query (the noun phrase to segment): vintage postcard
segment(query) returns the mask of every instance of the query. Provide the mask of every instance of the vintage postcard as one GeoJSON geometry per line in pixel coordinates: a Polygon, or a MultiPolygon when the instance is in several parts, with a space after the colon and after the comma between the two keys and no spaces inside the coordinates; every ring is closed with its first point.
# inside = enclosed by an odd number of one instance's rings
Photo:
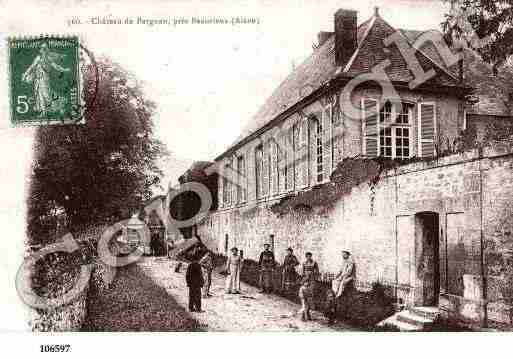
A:
{"type": "MultiPolygon", "coordinates": [[[[298,342],[290,347],[300,355],[312,332],[323,332],[332,344],[358,332],[368,344],[372,338],[398,338],[390,332],[410,332],[425,347],[428,332],[511,332],[513,323],[513,2],[509,0],[227,1],[5,1],[0,1],[0,92],[2,168],[2,287],[0,332],[73,333],[72,340],[98,332],[150,332],[129,356],[144,348],[144,341],[178,337],[156,332],[273,332],[286,332],[298,342]]],[[[34,355],[75,357],[94,349],[58,337],[34,336],[34,355]]],[[[233,354],[246,352],[246,344],[240,344],[233,354]]]]}

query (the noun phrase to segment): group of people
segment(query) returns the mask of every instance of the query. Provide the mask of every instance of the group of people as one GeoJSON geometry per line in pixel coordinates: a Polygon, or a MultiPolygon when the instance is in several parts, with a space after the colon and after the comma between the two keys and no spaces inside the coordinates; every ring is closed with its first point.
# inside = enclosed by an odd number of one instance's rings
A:
{"type": "MultiPolygon", "coordinates": [[[[281,287],[282,293],[289,295],[296,291],[299,283],[298,295],[301,300],[301,320],[311,320],[311,310],[313,306],[314,295],[318,292],[316,286],[319,279],[319,267],[311,252],[305,252],[305,261],[301,264],[293,252],[293,248],[288,248],[282,266],[281,287]],[[295,269],[301,265],[299,274],[295,269]]],[[[336,317],[346,315],[348,298],[354,288],[355,272],[355,265],[351,258],[351,253],[346,249],[342,253],[342,262],[339,270],[325,294],[325,314],[331,324],[336,317]]],[[[201,311],[201,288],[203,288],[203,298],[210,297],[210,289],[214,264],[212,253],[208,251],[201,259],[190,264],[187,270],[186,279],[189,290],[189,310],[194,311],[201,311]]],[[[228,275],[226,279],[226,294],[241,294],[240,282],[244,259],[243,251],[233,246],[227,259],[225,271],[228,275]]],[[[263,293],[272,293],[274,289],[274,277],[277,266],[274,254],[269,244],[264,244],[264,249],[261,253],[259,259],[260,279],[259,277],[260,288],[263,293]]]]}

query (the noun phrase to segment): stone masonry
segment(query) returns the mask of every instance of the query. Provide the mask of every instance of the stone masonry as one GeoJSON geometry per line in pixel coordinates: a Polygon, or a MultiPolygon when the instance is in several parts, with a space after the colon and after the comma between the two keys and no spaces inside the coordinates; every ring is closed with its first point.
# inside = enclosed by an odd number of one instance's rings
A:
{"type": "Polygon", "coordinates": [[[297,208],[279,216],[268,209],[274,201],[262,202],[251,208],[241,207],[215,211],[199,226],[198,233],[204,241],[213,241],[221,254],[233,245],[243,249],[246,258],[256,259],[264,244],[274,235],[274,249],[278,262],[282,261],[287,247],[291,246],[302,261],[305,251],[311,251],[318,262],[322,273],[336,272],[341,249],[350,249],[357,266],[357,281],[360,289],[368,288],[375,281],[388,285],[407,306],[423,305],[431,278],[437,287],[435,301],[449,318],[475,326],[490,325],[508,325],[508,302],[504,295],[507,278],[506,258],[513,246],[513,211],[510,206],[513,195],[513,153],[508,145],[444,157],[428,162],[418,162],[386,171],[375,185],[365,182],[353,188],[351,192],[331,205],[297,208]],[[438,219],[431,232],[438,240],[438,250],[434,255],[435,264],[424,256],[429,248],[421,234],[425,214],[433,214],[438,219]],[[437,268],[435,272],[428,270],[429,265],[437,268]]]}

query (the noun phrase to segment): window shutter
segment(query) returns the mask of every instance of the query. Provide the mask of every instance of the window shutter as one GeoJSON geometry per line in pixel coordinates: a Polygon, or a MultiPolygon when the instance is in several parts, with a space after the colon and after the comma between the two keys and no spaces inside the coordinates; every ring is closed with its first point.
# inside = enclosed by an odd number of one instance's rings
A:
{"type": "Polygon", "coordinates": [[[232,200],[232,204],[237,204],[238,200],[239,200],[238,195],[238,190],[237,165],[237,158],[235,155],[232,159],[231,171],[231,175],[230,175],[232,195],[231,196],[232,200]]]}
{"type": "Polygon", "coordinates": [[[419,157],[434,157],[436,154],[435,144],[436,126],[436,107],[434,103],[419,103],[418,132],[418,151],[419,157]]]}
{"type": "Polygon", "coordinates": [[[300,179],[301,175],[300,166],[301,162],[300,143],[301,143],[300,136],[301,121],[297,121],[293,126],[293,135],[292,133],[293,141],[294,166],[293,172],[294,170],[294,188],[300,188],[300,179]]]}
{"type": "Polygon", "coordinates": [[[263,186],[262,181],[263,175],[262,170],[263,172],[263,166],[262,162],[263,158],[263,146],[261,145],[255,149],[254,154],[254,163],[255,169],[254,167],[255,181],[255,199],[259,199],[263,196],[262,192],[263,186]]]}
{"type": "Polygon", "coordinates": [[[379,136],[378,125],[379,105],[377,100],[366,98],[362,99],[362,122],[363,144],[363,154],[369,157],[375,157],[379,156],[379,136]]]}
{"type": "Polygon", "coordinates": [[[231,171],[229,167],[229,163],[224,166],[224,191],[225,199],[224,201],[225,207],[229,207],[231,204],[231,186],[230,173],[231,171]]]}
{"type": "Polygon", "coordinates": [[[278,161],[277,163],[278,155],[278,148],[277,144],[276,139],[274,139],[270,141],[270,145],[271,163],[270,161],[271,171],[270,175],[271,181],[271,188],[272,194],[277,194],[278,192],[279,185],[278,180],[279,182],[278,169],[278,161]]]}
{"type": "Polygon", "coordinates": [[[324,181],[328,180],[331,173],[332,165],[332,134],[331,111],[331,106],[327,106],[324,110],[322,119],[323,125],[323,178],[324,181]]]}
{"type": "Polygon", "coordinates": [[[218,185],[219,189],[218,194],[218,204],[219,208],[223,208],[224,204],[224,187],[223,189],[224,183],[223,179],[224,177],[224,170],[225,169],[221,168],[221,175],[219,176],[218,185]]]}
{"type": "Polygon", "coordinates": [[[332,105],[332,110],[331,115],[332,113],[332,121],[333,127],[336,127],[340,125],[341,124],[341,120],[340,101],[340,96],[337,95],[336,94],[334,103],[332,105]]]}
{"type": "Polygon", "coordinates": [[[245,202],[247,201],[248,189],[248,174],[250,173],[248,167],[248,160],[247,162],[248,156],[244,155],[242,159],[242,170],[243,172],[241,181],[242,191],[242,201],[245,202]]]}
{"type": "Polygon", "coordinates": [[[262,197],[264,197],[268,196],[269,192],[269,159],[269,142],[264,142],[263,147],[262,145],[263,162],[262,160],[263,165],[262,172],[262,197]]]}
{"type": "MultiPolygon", "coordinates": [[[[324,131],[323,127],[322,118],[323,114],[321,110],[313,113],[309,119],[309,141],[308,146],[309,154],[308,158],[309,162],[309,180],[312,185],[317,182],[318,169],[317,162],[318,159],[317,154],[318,150],[317,146],[318,126],[321,126],[321,130],[324,131]]],[[[321,132],[321,151],[323,151],[322,145],[323,137],[321,132]]],[[[324,168],[324,164],[322,162],[321,167],[324,168]]]]}
{"type": "Polygon", "coordinates": [[[286,142],[287,131],[284,131],[279,137],[278,155],[279,185],[279,192],[282,193],[285,191],[286,177],[285,179],[286,173],[286,163],[287,159],[286,142]]]}
{"type": "Polygon", "coordinates": [[[299,169],[298,188],[305,188],[308,184],[308,147],[309,125],[309,121],[305,118],[300,121],[300,128],[299,139],[300,141],[298,153],[298,165],[299,169]]]}
{"type": "Polygon", "coordinates": [[[294,137],[294,127],[292,126],[287,133],[288,138],[288,142],[286,146],[287,156],[287,167],[288,165],[287,174],[287,190],[294,188],[295,157],[294,148],[295,150],[294,137]]]}

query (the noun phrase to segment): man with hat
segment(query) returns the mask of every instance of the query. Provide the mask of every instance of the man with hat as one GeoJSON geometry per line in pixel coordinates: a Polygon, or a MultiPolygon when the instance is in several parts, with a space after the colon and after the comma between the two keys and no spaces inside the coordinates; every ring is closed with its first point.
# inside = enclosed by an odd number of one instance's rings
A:
{"type": "Polygon", "coordinates": [[[332,288],[336,299],[338,310],[340,314],[345,315],[347,310],[348,299],[351,295],[354,288],[355,272],[355,266],[354,262],[350,259],[351,253],[347,249],[342,251],[342,258],[343,258],[341,267],[338,273],[334,279],[332,283],[332,288]]]}
{"type": "Polygon", "coordinates": [[[259,261],[260,271],[260,280],[261,288],[262,292],[267,293],[271,293],[273,288],[273,277],[274,269],[276,264],[274,254],[270,249],[270,246],[267,242],[264,246],[264,251],[260,255],[259,261]]]}

